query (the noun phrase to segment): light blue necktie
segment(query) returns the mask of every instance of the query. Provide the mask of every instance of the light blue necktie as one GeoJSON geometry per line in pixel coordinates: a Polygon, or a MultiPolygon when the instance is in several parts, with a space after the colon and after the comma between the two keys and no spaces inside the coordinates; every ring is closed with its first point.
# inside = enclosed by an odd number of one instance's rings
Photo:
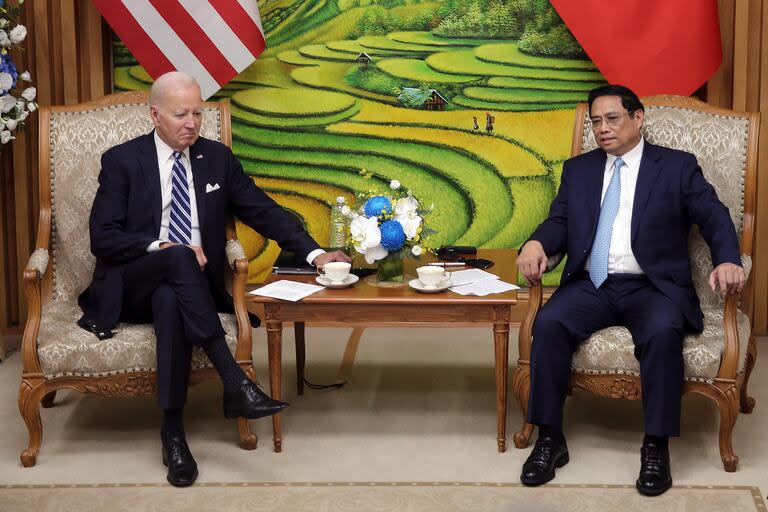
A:
{"type": "Polygon", "coordinates": [[[189,189],[185,167],[181,160],[182,152],[173,152],[174,161],[172,171],[171,203],[169,227],[169,241],[181,244],[188,245],[191,243],[191,211],[189,189]]]}
{"type": "Polygon", "coordinates": [[[597,289],[607,279],[608,271],[608,258],[614,221],[619,208],[621,187],[620,170],[624,161],[619,157],[614,161],[614,173],[604,196],[595,237],[589,259],[589,271],[590,279],[597,289]]]}

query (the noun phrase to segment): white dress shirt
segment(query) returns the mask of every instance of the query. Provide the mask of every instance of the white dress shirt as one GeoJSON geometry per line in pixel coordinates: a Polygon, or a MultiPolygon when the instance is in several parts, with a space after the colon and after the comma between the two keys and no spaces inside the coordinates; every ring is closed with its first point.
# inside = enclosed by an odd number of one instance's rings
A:
{"type": "MultiPolygon", "coordinates": [[[[632,213],[639,169],[644,147],[644,141],[642,137],[637,145],[622,156],[623,164],[621,168],[621,184],[619,208],[614,221],[608,258],[608,274],[616,273],[643,274],[644,272],[636,260],[631,247],[631,233],[632,213]]],[[[614,172],[614,163],[617,157],[609,154],[605,166],[601,199],[601,206],[614,172]]],[[[589,269],[589,259],[586,260],[585,269],[589,269]]]]}
{"type": "MultiPolygon", "coordinates": [[[[154,138],[157,154],[161,191],[161,216],[160,231],[158,235],[158,239],[147,248],[148,252],[158,251],[161,242],[168,242],[169,225],[172,196],[172,169],[174,161],[173,150],[161,139],[155,130],[154,138]]],[[[189,148],[185,148],[182,153],[181,161],[186,171],[191,211],[192,230],[191,235],[191,245],[202,247],[202,242],[197,211],[195,190],[191,168],[191,161],[189,155],[189,148]]]]}
{"type": "MultiPolygon", "coordinates": [[[[158,239],[147,248],[147,252],[153,252],[160,249],[160,244],[168,241],[170,215],[172,182],[172,169],[174,161],[173,150],[154,131],[154,138],[157,154],[161,188],[161,203],[162,207],[160,231],[158,235],[158,239]]],[[[180,159],[185,167],[189,192],[192,224],[191,245],[202,247],[202,242],[197,212],[196,197],[189,153],[189,148],[185,148],[180,159]]],[[[319,255],[326,252],[321,249],[317,249],[309,253],[306,259],[309,264],[319,255]]]]}

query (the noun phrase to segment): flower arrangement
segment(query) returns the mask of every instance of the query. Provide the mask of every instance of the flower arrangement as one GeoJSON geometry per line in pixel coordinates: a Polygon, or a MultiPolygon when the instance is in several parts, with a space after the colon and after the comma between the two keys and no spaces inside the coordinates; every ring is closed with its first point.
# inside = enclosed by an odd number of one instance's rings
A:
{"type": "MultiPolygon", "coordinates": [[[[3,0],[0,0],[0,143],[5,144],[16,138],[11,134],[25,121],[29,114],[37,109],[36,96],[36,88],[32,86],[30,74],[26,71],[19,73],[9,53],[9,49],[14,45],[18,45],[26,39],[27,31],[25,26],[18,23],[19,7],[8,7],[3,0]]],[[[19,6],[23,5],[23,0],[19,0],[19,6]]]]}
{"type": "MultiPolygon", "coordinates": [[[[356,251],[364,255],[368,264],[388,258],[401,258],[405,256],[417,257],[429,249],[429,239],[436,231],[429,229],[424,222],[424,217],[430,214],[434,206],[424,209],[410,191],[402,186],[398,180],[391,180],[389,190],[385,193],[370,189],[356,195],[356,204],[360,205],[357,211],[345,206],[343,213],[351,219],[350,226],[351,241],[356,251]]],[[[363,169],[360,173],[368,180],[373,176],[372,172],[363,169]]]]}

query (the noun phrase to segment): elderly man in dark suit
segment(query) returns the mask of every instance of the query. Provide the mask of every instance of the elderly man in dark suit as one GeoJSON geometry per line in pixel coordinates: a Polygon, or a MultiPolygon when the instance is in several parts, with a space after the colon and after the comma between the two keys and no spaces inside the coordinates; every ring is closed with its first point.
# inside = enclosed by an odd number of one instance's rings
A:
{"type": "Polygon", "coordinates": [[[224,289],[225,268],[226,220],[230,211],[250,227],[318,267],[330,261],[350,261],[342,252],[325,253],[292,215],[284,210],[255,185],[226,145],[200,137],[202,99],[198,84],[188,75],[174,71],[158,78],[151,88],[150,113],[155,129],[150,133],[105,151],[90,220],[91,249],[97,260],[92,282],[78,300],[84,313],[78,324],[102,338],[111,337],[113,327],[120,321],[154,324],[157,341],[158,401],[165,414],[161,434],[163,462],[168,465],[168,481],[175,486],[192,485],[198,474],[197,466],[185,439],[182,416],[187,392],[192,346],[200,345],[220,375],[224,386],[223,407],[226,418],[258,418],[276,413],[288,405],[266,396],[242,371],[226,345],[217,311],[232,311],[232,299],[224,289]]]}
{"type": "Polygon", "coordinates": [[[687,241],[691,224],[697,224],[711,251],[714,268],[710,276],[710,287],[724,294],[740,292],[745,282],[737,236],[727,208],[722,204],[691,154],[650,144],[640,135],[645,109],[637,96],[624,86],[610,85],[593,90],[588,97],[593,131],[599,148],[565,161],[559,191],[551,206],[550,214],[523,246],[517,261],[519,269],[529,282],[538,282],[546,267],[549,256],[564,252],[568,258],[559,288],[539,313],[534,323],[531,359],[531,385],[527,421],[540,427],[538,439],[522,470],[521,481],[527,485],[540,485],[554,478],[556,469],[570,460],[562,428],[563,409],[570,373],[572,352],[594,332],[608,326],[623,325],[631,332],[640,366],[645,427],[637,489],[644,495],[660,495],[672,486],[667,438],[679,435],[681,391],[684,377],[682,351],[684,334],[703,330],[703,317],[691,279],[687,241]]]}

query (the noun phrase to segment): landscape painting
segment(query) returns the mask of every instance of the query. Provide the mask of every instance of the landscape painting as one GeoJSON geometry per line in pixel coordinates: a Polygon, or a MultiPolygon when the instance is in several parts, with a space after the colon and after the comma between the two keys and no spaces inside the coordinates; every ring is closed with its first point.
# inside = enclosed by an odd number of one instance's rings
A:
{"type": "MultiPolygon", "coordinates": [[[[386,190],[395,178],[425,205],[435,205],[429,220],[434,245],[455,244],[494,248],[517,248],[545,216],[558,187],[562,162],[569,156],[575,103],[586,100],[587,91],[605,82],[547,0],[266,0],[258,2],[268,47],[261,57],[215,96],[231,100],[234,152],[258,185],[301,219],[317,242],[328,244],[330,208],[338,195],[354,203],[355,193],[372,187],[386,190]]],[[[249,277],[253,283],[264,280],[281,249],[241,226],[239,233],[251,263],[249,277]]],[[[153,81],[119,42],[115,46],[115,85],[118,90],[145,90],[153,81]]],[[[550,285],[557,281],[557,275],[548,276],[550,285]]]]}

